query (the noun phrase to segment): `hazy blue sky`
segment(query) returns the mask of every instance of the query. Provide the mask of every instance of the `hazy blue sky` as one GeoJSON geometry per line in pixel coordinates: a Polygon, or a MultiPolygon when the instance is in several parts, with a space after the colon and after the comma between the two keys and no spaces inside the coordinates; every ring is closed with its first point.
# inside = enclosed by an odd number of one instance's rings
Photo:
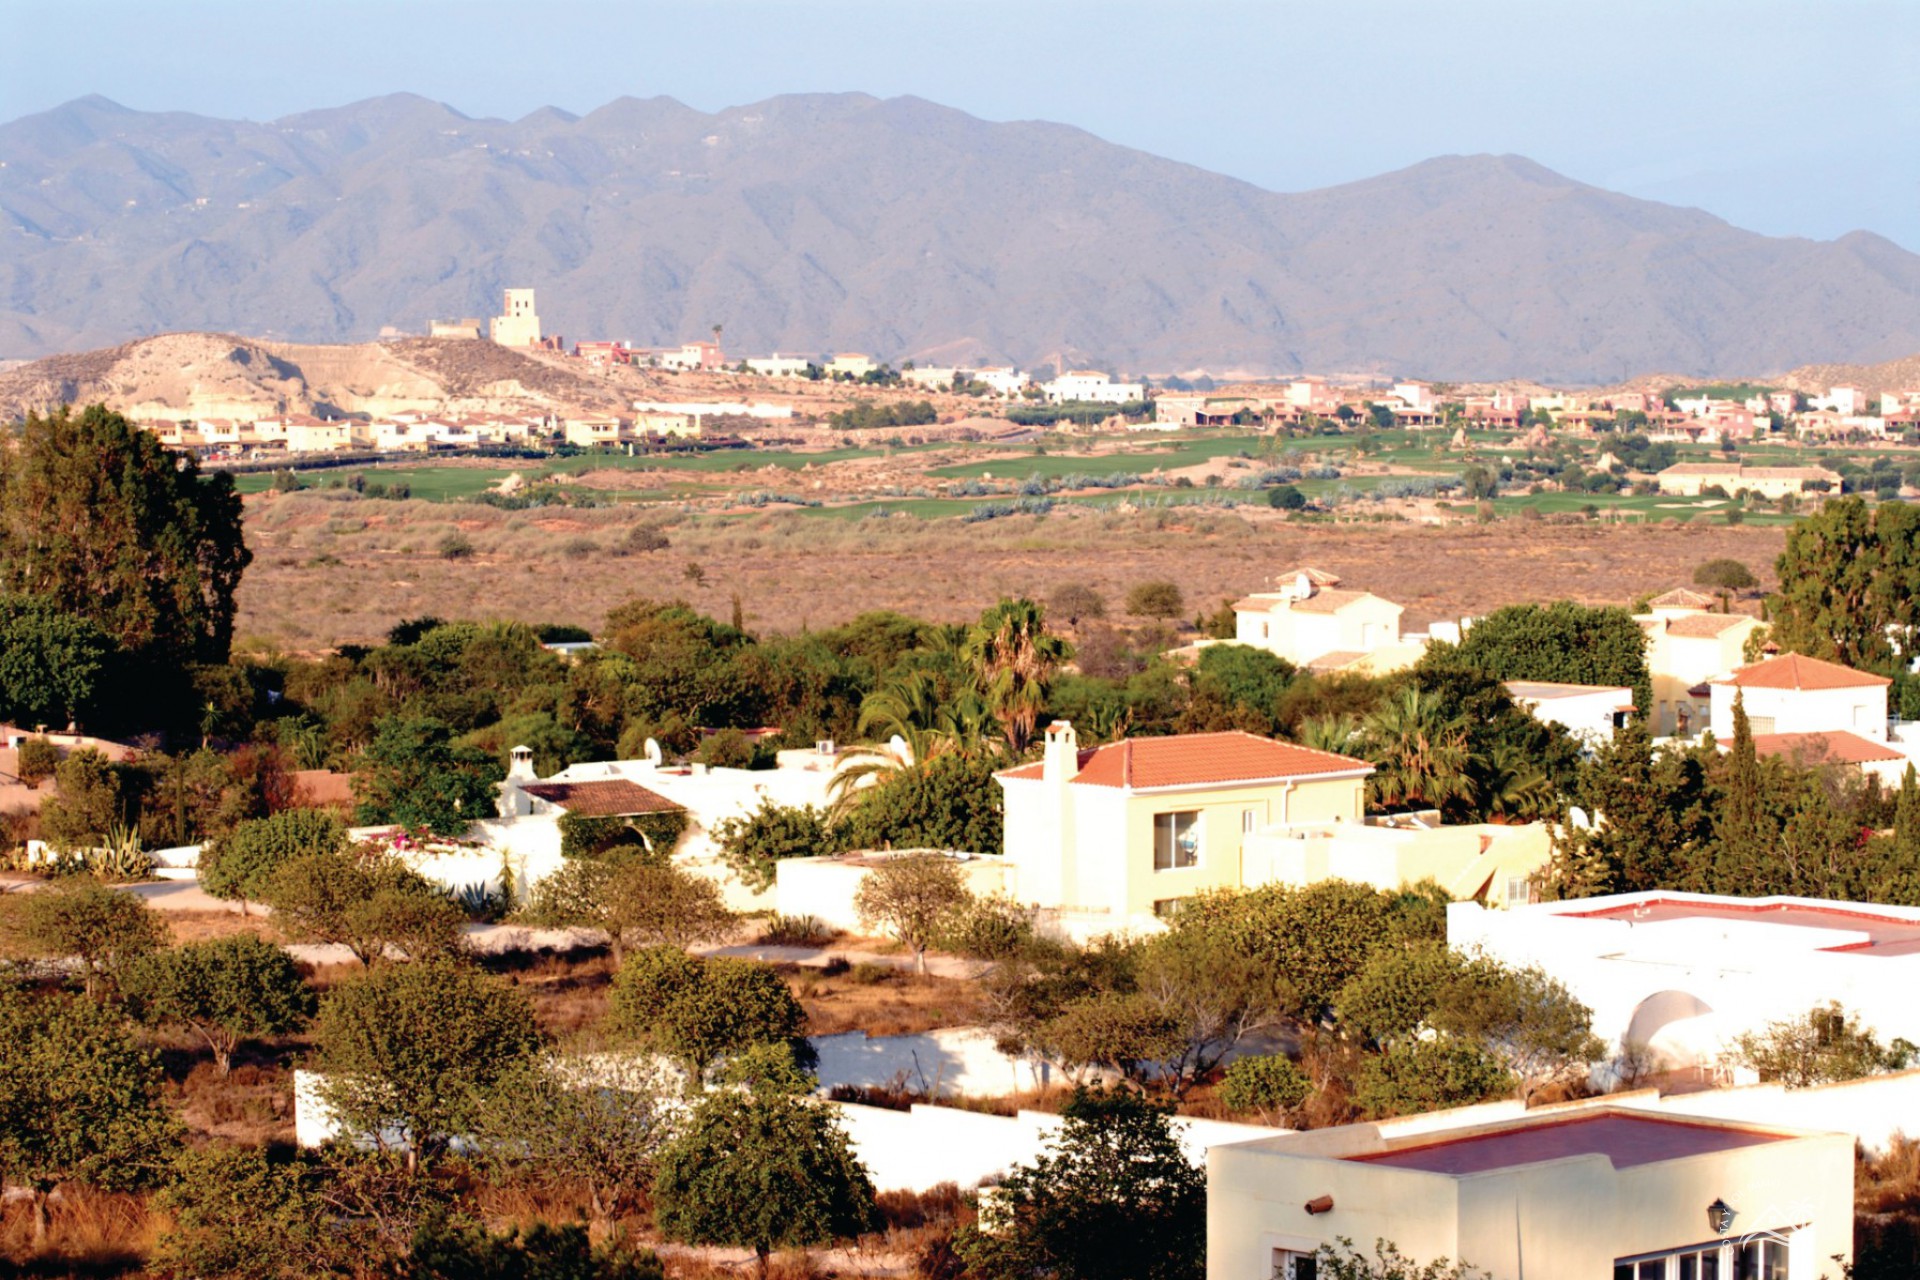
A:
{"type": "Polygon", "coordinates": [[[666,94],[707,111],[787,92],[856,90],[920,96],[996,120],[1036,118],[1075,124],[1105,138],[1287,191],[1331,185],[1447,153],[1516,152],[1590,183],[1649,198],[1699,207],[1761,232],[1829,237],[1864,227],[1920,251],[1920,0],[1334,0],[1219,3],[1206,0],[971,0],[679,0],[675,3],[398,0],[256,0],[243,4],[165,0],[0,0],[0,120],[97,92],[134,107],[262,119],[404,89],[440,99],[469,114],[515,117],[547,103],[582,113],[618,96],[666,94]]]}

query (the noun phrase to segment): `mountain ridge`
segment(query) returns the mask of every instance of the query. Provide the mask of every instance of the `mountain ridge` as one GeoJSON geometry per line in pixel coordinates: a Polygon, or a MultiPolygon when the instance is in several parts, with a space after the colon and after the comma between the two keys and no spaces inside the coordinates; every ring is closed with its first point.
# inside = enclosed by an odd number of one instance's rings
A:
{"type": "Polygon", "coordinates": [[[1028,363],[1048,356],[1151,373],[1357,371],[1441,378],[1608,382],[1649,367],[1698,375],[1889,360],[1920,348],[1920,258],[1867,231],[1828,241],[1758,236],[1709,213],[1623,197],[1515,155],[1442,156],[1354,183],[1283,194],[1044,121],[989,122],[923,99],[849,93],[790,95],[707,114],[668,97],[621,97],[582,115],[542,107],[514,121],[471,117],[425,96],[400,93],[258,123],[133,110],[96,95],[0,125],[0,356],[36,356],[176,329],[235,331],[277,341],[346,342],[423,329],[429,317],[491,313],[504,286],[535,286],[548,332],[666,345],[723,326],[730,351],[865,349],[881,356],[1028,363]]]}

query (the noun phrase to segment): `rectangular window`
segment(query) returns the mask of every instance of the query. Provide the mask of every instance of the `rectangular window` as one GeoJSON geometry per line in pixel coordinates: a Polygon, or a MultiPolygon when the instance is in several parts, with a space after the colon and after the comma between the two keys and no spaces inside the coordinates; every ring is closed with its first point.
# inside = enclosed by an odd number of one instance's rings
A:
{"type": "Polygon", "coordinates": [[[1317,1280],[1317,1262],[1314,1254],[1291,1250],[1279,1249],[1274,1251],[1273,1280],[1317,1280]]]}
{"type": "Polygon", "coordinates": [[[1766,1238],[1693,1246],[1652,1256],[1616,1260],[1613,1269],[1614,1280],[1787,1280],[1791,1248],[1784,1238],[1770,1235],[1766,1238]]]}
{"type": "Polygon", "coordinates": [[[1154,817],[1154,867],[1156,871],[1194,867],[1198,864],[1199,840],[1199,814],[1196,810],[1157,814],[1154,817]]]}
{"type": "Polygon", "coordinates": [[[1187,901],[1185,898],[1156,899],[1152,905],[1152,910],[1155,917],[1161,919],[1171,919],[1177,916],[1187,901]]]}
{"type": "Polygon", "coordinates": [[[1528,904],[1531,900],[1532,890],[1528,876],[1511,876],[1507,878],[1506,901],[1509,906],[1528,904]]]}
{"type": "Polygon", "coordinates": [[[1242,811],[1241,830],[1243,835],[1253,834],[1258,828],[1258,810],[1249,808],[1242,811]]]}
{"type": "Polygon", "coordinates": [[[1754,735],[1771,734],[1776,731],[1776,718],[1771,716],[1748,716],[1750,730],[1754,735]]]}

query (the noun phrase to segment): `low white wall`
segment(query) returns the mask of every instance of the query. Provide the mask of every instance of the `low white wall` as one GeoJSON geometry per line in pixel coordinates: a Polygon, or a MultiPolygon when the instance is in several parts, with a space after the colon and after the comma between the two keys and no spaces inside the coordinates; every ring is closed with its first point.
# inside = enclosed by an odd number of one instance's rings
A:
{"type": "MultiPolygon", "coordinates": [[[[853,902],[862,883],[884,853],[858,856],[784,859],[776,864],[775,908],[781,916],[810,916],[834,928],[848,932],[864,931],[853,902]]],[[[1003,893],[1007,882],[1004,861],[998,856],[975,855],[957,859],[970,892],[983,898],[1003,893]]]]}
{"type": "Polygon", "coordinates": [[[870,1037],[859,1031],[810,1038],[819,1058],[817,1073],[822,1089],[838,1086],[900,1087],[932,1097],[997,1097],[1044,1088],[1060,1080],[1060,1074],[1045,1063],[1006,1054],[995,1045],[992,1033],[980,1028],[948,1028],[916,1035],[870,1037]]]}
{"type": "MultiPolygon", "coordinates": [[[[906,1112],[851,1104],[836,1104],[854,1150],[878,1190],[924,1191],[948,1181],[968,1190],[1039,1157],[1064,1123],[1060,1115],[1023,1110],[1010,1118],[932,1105],[916,1105],[906,1112]]],[[[1212,1146],[1281,1136],[1290,1130],[1177,1117],[1173,1125],[1188,1159],[1201,1164],[1212,1146]]]]}

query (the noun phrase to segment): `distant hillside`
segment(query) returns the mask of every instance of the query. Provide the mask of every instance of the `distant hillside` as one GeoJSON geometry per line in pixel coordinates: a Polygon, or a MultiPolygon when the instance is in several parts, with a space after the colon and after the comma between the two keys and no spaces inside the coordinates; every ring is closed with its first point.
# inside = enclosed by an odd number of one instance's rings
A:
{"type": "Polygon", "coordinates": [[[1804,393],[1823,393],[1834,386],[1854,386],[1876,397],[1884,392],[1920,389],[1920,355],[1909,356],[1871,365],[1847,364],[1812,365],[1794,369],[1780,379],[1782,385],[1804,393]]]}
{"type": "Polygon", "coordinates": [[[639,379],[614,382],[558,366],[558,362],[475,341],[420,339],[340,346],[264,343],[218,334],[179,333],[34,362],[0,374],[0,422],[57,404],[103,402],[135,418],[195,416],[249,419],[279,412],[332,414],[416,410],[456,412],[625,407],[639,379]]]}
{"type": "Polygon", "coordinates": [[[656,344],[701,336],[722,323],[730,350],[1035,361],[1052,357],[1148,372],[1373,372],[1465,380],[1611,381],[1653,367],[1693,376],[1779,371],[1810,361],[1878,361],[1920,349],[1920,258],[1868,233],[1829,243],[1761,237],[1699,212],[1627,198],[1572,181],[1519,157],[1449,157],[1344,187],[1284,196],[1048,123],[989,123],[923,101],[846,95],[784,97],[708,115],[668,99],[620,99],[580,119],[549,108],[515,122],[476,119],[405,94],[260,124],[131,111],[96,96],[0,126],[0,356],[46,355],[169,329],[206,329],[300,342],[366,341],[390,326],[420,333],[430,317],[489,314],[505,285],[535,286],[548,331],[656,344]]]}

